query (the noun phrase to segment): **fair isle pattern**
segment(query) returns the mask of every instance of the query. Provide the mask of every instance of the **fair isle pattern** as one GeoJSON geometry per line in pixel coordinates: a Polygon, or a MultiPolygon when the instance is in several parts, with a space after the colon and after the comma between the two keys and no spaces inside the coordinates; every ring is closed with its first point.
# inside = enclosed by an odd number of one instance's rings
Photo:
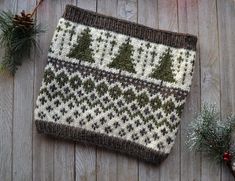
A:
{"type": "Polygon", "coordinates": [[[42,85],[37,99],[35,113],[36,126],[39,132],[63,138],[70,139],[103,147],[134,156],[149,162],[160,163],[169,153],[173,146],[186,97],[190,89],[195,59],[196,36],[178,34],[155,30],[150,30],[150,35],[138,34],[142,27],[128,22],[101,15],[72,6],[67,6],[64,16],[59,21],[50,46],[47,65],[45,69],[42,85]],[[115,23],[123,23],[127,28],[113,29],[115,23]],[[137,34],[126,30],[129,26],[137,26],[137,34]],[[155,40],[160,31],[162,38],[155,40]],[[177,43],[171,43],[169,39],[175,39],[177,43]]]}
{"type": "MultiPolygon", "coordinates": [[[[83,61],[80,63],[93,67],[99,67],[100,69],[115,73],[119,73],[120,70],[116,69],[110,69],[108,66],[118,53],[119,51],[119,47],[128,40],[128,36],[109,31],[86,26],[68,21],[63,18],[60,18],[59,22],[52,41],[50,48],[49,56],[54,58],[61,59],[68,62],[78,62],[77,58],[69,57],[68,55],[71,47],[76,46],[78,37],[84,31],[88,30],[91,36],[91,42],[90,47],[92,51],[91,53],[94,60],[93,64],[90,64],[90,62],[83,61]]],[[[148,42],[140,39],[134,38],[130,38],[130,43],[133,47],[132,56],[135,73],[129,72],[124,70],[123,75],[134,77],[138,78],[142,80],[147,80],[154,83],[159,84],[162,80],[155,79],[150,76],[154,68],[159,65],[160,58],[164,52],[166,52],[169,47],[164,45],[148,42]]],[[[191,83],[193,69],[195,57],[195,51],[182,48],[178,48],[170,47],[171,52],[172,56],[172,66],[171,68],[174,75],[175,82],[163,82],[164,87],[165,86],[178,88],[189,91],[191,83]]]]}

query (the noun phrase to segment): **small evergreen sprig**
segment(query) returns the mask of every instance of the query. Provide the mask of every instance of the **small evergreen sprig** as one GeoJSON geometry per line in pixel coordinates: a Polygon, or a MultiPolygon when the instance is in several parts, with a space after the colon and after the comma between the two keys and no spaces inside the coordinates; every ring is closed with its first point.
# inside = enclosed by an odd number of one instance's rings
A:
{"type": "Polygon", "coordinates": [[[233,161],[235,157],[235,148],[232,142],[232,133],[235,129],[235,117],[230,116],[225,120],[220,120],[220,116],[215,107],[215,105],[204,105],[201,112],[197,116],[194,121],[190,124],[189,129],[188,136],[188,140],[187,144],[188,144],[190,149],[202,152],[206,155],[213,160],[217,162],[223,162],[227,165],[234,176],[235,176],[235,173],[233,161]]]}
{"type": "Polygon", "coordinates": [[[3,59],[0,64],[0,71],[8,70],[13,76],[17,69],[22,63],[24,59],[29,57],[31,51],[39,48],[38,44],[36,40],[38,34],[44,32],[41,27],[41,26],[36,24],[34,19],[32,18],[38,6],[42,1],[41,0],[31,13],[26,14],[23,10],[20,15],[15,15],[9,11],[8,12],[4,11],[0,12],[0,46],[4,48],[4,54],[3,59]]]}

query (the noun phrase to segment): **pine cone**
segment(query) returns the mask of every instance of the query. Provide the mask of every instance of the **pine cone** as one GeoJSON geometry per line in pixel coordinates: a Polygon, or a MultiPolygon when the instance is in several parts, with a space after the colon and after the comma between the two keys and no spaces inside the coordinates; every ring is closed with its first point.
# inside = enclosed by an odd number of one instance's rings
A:
{"type": "Polygon", "coordinates": [[[21,15],[15,15],[13,19],[13,22],[16,27],[23,27],[27,29],[32,27],[34,23],[34,21],[31,15],[32,14],[25,14],[25,13],[24,9],[21,13],[21,15]]]}

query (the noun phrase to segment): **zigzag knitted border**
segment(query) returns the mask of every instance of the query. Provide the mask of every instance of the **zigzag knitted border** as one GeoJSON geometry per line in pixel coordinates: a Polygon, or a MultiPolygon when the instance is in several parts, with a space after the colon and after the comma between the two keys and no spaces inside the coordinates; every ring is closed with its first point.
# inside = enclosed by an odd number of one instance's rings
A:
{"type": "Polygon", "coordinates": [[[78,71],[82,73],[83,74],[90,74],[94,76],[97,80],[102,77],[103,78],[110,82],[118,81],[128,86],[129,85],[134,85],[137,89],[141,90],[144,88],[148,89],[151,93],[156,94],[154,93],[160,92],[166,96],[166,97],[170,94],[174,94],[175,98],[178,100],[182,100],[186,98],[188,94],[188,91],[178,88],[171,88],[163,85],[150,82],[136,78],[135,78],[128,76],[123,75],[110,72],[96,68],[89,67],[81,64],[78,64],[64,61],[56,58],[50,57],[49,56],[48,63],[51,63],[56,71],[62,68],[66,68],[68,72],[74,73],[72,72],[78,71]]]}
{"type": "Polygon", "coordinates": [[[60,138],[73,140],[82,143],[100,147],[119,152],[123,154],[126,154],[130,156],[135,157],[141,160],[149,162],[157,165],[161,163],[168,155],[168,154],[161,153],[154,150],[133,142],[115,137],[111,136],[108,136],[104,134],[97,133],[83,129],[66,125],[40,120],[35,120],[36,126],[38,132],[60,138]]]}
{"type": "MultiPolygon", "coordinates": [[[[120,114],[126,111],[131,118],[132,119],[138,116],[145,122],[147,122],[151,120],[155,123],[156,126],[161,126],[159,125],[165,124],[171,131],[177,129],[179,122],[178,122],[175,124],[171,124],[167,121],[165,119],[159,122],[160,121],[156,121],[157,119],[155,115],[153,114],[150,115],[145,117],[141,112],[142,111],[138,111],[133,113],[127,108],[129,107],[125,107],[121,109],[119,109],[117,108],[114,103],[107,104],[108,106],[106,107],[102,104],[100,100],[98,100],[92,103],[89,102],[89,98],[85,97],[83,99],[79,100],[78,100],[76,96],[72,94],[70,94],[67,99],[69,100],[69,99],[73,98],[74,103],[78,105],[77,106],[85,101],[89,106],[90,109],[99,105],[103,111],[106,111],[113,108],[117,114],[120,114]]],[[[63,102],[66,103],[65,98],[65,96],[61,93],[60,93],[56,95],[58,96],[53,97],[53,99],[60,97],[63,102]]],[[[49,91],[48,91],[45,89],[42,91],[45,92],[51,102],[52,99],[52,96],[49,91]]]]}

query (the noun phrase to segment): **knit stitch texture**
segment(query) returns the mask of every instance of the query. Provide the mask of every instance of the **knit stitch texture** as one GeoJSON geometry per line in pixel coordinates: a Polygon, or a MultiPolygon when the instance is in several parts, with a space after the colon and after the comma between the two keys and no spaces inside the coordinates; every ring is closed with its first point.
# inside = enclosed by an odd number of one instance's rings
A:
{"type": "Polygon", "coordinates": [[[43,82],[37,99],[35,113],[35,121],[38,132],[57,137],[68,139],[109,149],[133,156],[146,161],[158,164],[169,154],[174,142],[177,132],[183,107],[190,89],[194,66],[197,38],[192,35],[153,29],[148,27],[81,9],[71,5],[67,5],[63,16],[59,21],[50,46],[47,64],[45,68],[43,82]]]}

